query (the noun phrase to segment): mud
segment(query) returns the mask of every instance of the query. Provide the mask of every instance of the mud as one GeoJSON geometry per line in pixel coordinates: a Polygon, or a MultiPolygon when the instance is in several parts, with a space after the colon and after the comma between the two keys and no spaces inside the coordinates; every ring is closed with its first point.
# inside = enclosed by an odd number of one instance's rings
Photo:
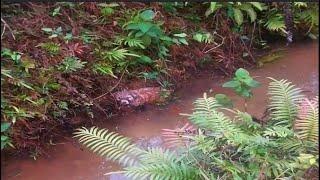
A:
{"type": "MultiPolygon", "coordinates": [[[[237,107],[242,107],[243,101],[230,90],[221,87],[222,83],[229,79],[217,77],[213,74],[203,74],[192,79],[177,92],[178,99],[166,106],[148,106],[144,112],[132,113],[122,117],[118,117],[110,120],[106,118],[103,122],[98,125],[100,127],[112,129],[130,137],[144,147],[151,146],[158,146],[162,144],[162,140],[158,137],[162,128],[173,128],[183,124],[187,120],[183,117],[179,116],[179,113],[187,113],[192,111],[192,102],[206,92],[210,94],[215,93],[223,93],[229,96],[233,101],[237,107]]],[[[106,176],[102,175],[108,172],[117,170],[119,166],[93,154],[86,150],[82,150],[80,146],[70,138],[52,147],[49,153],[50,157],[42,157],[35,161],[30,158],[26,159],[17,158],[3,159],[2,170],[1,177],[6,180],[40,180],[44,179],[49,180],[101,180],[106,179],[119,180],[124,180],[120,175],[106,176]]],[[[250,70],[250,74],[263,84],[253,91],[254,97],[248,103],[248,112],[257,117],[261,117],[268,99],[265,95],[267,91],[268,79],[265,77],[273,77],[277,79],[287,79],[305,90],[305,94],[309,96],[313,96],[319,93],[318,47],[318,43],[313,42],[311,43],[302,43],[294,45],[287,49],[287,54],[279,60],[271,63],[264,64],[263,68],[259,69],[250,70]]]]}

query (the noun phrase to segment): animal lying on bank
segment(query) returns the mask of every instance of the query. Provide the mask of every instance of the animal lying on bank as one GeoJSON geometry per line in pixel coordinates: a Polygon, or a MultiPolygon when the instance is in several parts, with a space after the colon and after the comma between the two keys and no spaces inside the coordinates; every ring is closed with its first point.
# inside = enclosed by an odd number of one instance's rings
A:
{"type": "Polygon", "coordinates": [[[159,87],[146,87],[148,88],[143,88],[132,90],[125,90],[114,93],[113,94],[113,95],[118,102],[121,104],[119,105],[126,106],[137,107],[142,106],[146,104],[150,104],[155,103],[161,101],[161,88],[159,87]]]}

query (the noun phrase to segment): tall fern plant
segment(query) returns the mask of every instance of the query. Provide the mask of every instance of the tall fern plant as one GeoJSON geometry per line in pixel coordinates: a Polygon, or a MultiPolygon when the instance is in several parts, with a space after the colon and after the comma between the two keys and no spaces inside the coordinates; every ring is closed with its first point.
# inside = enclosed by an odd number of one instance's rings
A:
{"type": "Polygon", "coordinates": [[[92,151],[119,163],[124,167],[122,171],[109,173],[122,173],[132,179],[202,179],[283,179],[302,178],[301,171],[318,164],[315,154],[307,148],[311,146],[304,146],[304,142],[309,141],[314,142],[318,141],[318,101],[303,99],[303,95],[300,94],[301,90],[295,87],[289,81],[270,78],[271,80],[269,87],[271,117],[265,127],[253,121],[253,119],[249,114],[235,109],[227,109],[222,107],[215,98],[205,95],[194,102],[195,108],[193,114],[186,114],[191,122],[199,129],[190,131],[187,125],[180,129],[174,130],[165,129],[166,142],[172,141],[177,142],[181,138],[180,144],[185,147],[174,151],[157,148],[142,149],[130,142],[128,138],[113,132],[95,127],[78,129],[75,133],[75,137],[92,151]],[[224,113],[224,109],[235,113],[234,121],[224,113]],[[305,161],[307,157],[309,161],[305,161]]]}

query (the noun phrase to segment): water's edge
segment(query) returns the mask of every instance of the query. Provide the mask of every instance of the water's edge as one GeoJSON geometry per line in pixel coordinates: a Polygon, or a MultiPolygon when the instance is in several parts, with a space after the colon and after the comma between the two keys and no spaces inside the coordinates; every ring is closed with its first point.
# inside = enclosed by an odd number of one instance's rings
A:
{"type": "MultiPolygon", "coordinates": [[[[44,179],[49,180],[54,180],[58,179],[63,180],[96,180],[109,179],[102,174],[118,168],[114,163],[111,163],[85,150],[81,150],[78,144],[71,141],[67,141],[58,144],[51,149],[49,158],[40,158],[36,161],[29,159],[14,158],[10,159],[2,169],[1,177],[7,180],[40,180],[44,179]]],[[[221,87],[221,84],[227,79],[220,79],[213,77],[204,75],[191,80],[182,89],[177,92],[179,99],[172,103],[164,107],[153,107],[142,112],[129,114],[128,116],[122,117],[100,124],[99,127],[113,129],[112,126],[119,132],[135,139],[147,139],[151,143],[157,144],[157,138],[162,128],[172,128],[177,126],[187,119],[178,115],[182,112],[185,113],[192,111],[192,102],[210,89],[215,93],[223,93],[229,95],[234,102],[236,106],[241,107],[242,103],[242,99],[234,95],[232,91],[221,87]]],[[[248,105],[248,109],[249,113],[257,117],[261,117],[267,102],[266,94],[268,82],[267,77],[273,77],[277,79],[287,79],[305,90],[307,95],[313,96],[318,93],[319,76],[318,61],[319,56],[318,49],[318,42],[297,44],[288,49],[288,54],[280,60],[263,66],[263,68],[251,70],[249,73],[262,83],[262,86],[254,90],[254,96],[248,105]]],[[[114,176],[113,180],[118,178],[114,176]]]]}

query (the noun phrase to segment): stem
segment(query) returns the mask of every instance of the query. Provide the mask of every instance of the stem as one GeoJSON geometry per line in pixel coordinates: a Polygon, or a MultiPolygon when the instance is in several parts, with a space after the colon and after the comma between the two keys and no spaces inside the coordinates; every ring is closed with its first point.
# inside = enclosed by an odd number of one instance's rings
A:
{"type": "Polygon", "coordinates": [[[244,98],[244,111],[247,112],[247,98],[244,98]]]}
{"type": "Polygon", "coordinates": [[[127,171],[117,171],[113,172],[110,172],[103,175],[107,175],[106,176],[108,175],[115,174],[122,174],[126,172],[127,171]]]}

